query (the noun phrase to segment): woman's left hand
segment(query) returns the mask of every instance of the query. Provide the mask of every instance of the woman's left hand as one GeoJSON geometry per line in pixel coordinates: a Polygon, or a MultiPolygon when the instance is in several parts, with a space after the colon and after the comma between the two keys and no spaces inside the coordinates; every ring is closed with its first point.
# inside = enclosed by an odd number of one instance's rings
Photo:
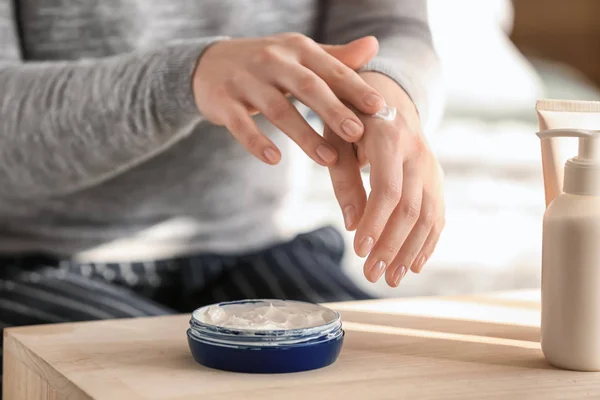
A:
{"type": "Polygon", "coordinates": [[[434,251],[445,222],[445,209],[442,185],[443,173],[422,132],[420,120],[415,107],[406,93],[392,79],[377,73],[362,73],[363,79],[382,94],[389,105],[397,108],[398,114],[395,121],[387,121],[366,115],[359,115],[365,127],[363,138],[355,144],[347,143],[326,126],[324,136],[337,150],[339,155],[338,162],[329,168],[335,194],[343,213],[347,230],[356,230],[354,247],[357,254],[362,257],[368,256],[364,268],[365,277],[375,283],[385,273],[387,283],[395,288],[409,270],[418,273],[434,251]],[[370,163],[370,179],[371,193],[367,199],[359,168],[365,163],[370,163]]]}

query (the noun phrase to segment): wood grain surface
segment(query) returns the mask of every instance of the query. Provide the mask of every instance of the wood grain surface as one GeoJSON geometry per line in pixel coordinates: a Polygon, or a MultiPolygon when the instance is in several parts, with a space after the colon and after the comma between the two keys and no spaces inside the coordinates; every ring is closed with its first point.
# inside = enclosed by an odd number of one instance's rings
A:
{"type": "Polygon", "coordinates": [[[4,400],[70,399],[128,400],[155,399],[173,400],[212,399],[491,399],[568,399],[600,398],[600,374],[556,370],[545,362],[539,347],[539,291],[526,291],[462,297],[399,299],[330,304],[342,314],[346,336],[341,356],[334,365],[317,371],[280,375],[260,375],[238,374],[211,370],[195,364],[188,350],[185,333],[189,316],[119,320],[7,329],[5,335],[4,400]]]}

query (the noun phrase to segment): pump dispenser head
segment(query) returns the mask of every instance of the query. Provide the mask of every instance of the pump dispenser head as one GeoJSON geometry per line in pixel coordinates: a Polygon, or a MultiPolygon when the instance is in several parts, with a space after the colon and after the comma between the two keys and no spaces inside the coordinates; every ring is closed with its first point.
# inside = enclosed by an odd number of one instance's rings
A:
{"type": "Polygon", "coordinates": [[[563,189],[565,193],[580,195],[589,195],[600,196],[600,130],[572,129],[551,129],[538,132],[537,134],[542,140],[542,159],[546,157],[545,151],[548,151],[548,146],[544,146],[543,142],[547,139],[559,137],[574,137],[579,139],[578,155],[568,160],[565,165],[565,173],[563,189]]]}

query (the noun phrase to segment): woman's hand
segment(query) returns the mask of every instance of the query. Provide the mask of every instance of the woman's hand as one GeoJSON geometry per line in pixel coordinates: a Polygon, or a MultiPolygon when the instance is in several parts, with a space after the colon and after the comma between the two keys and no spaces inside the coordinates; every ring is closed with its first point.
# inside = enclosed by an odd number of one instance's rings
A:
{"type": "Polygon", "coordinates": [[[343,103],[347,102],[361,112],[372,114],[380,110],[385,104],[382,96],[365,82],[354,70],[360,68],[376,55],[379,47],[375,38],[367,37],[343,46],[332,46],[320,45],[300,34],[284,34],[276,36],[254,39],[236,39],[219,42],[211,46],[201,57],[193,78],[193,85],[196,104],[203,115],[212,123],[224,126],[256,157],[269,164],[277,164],[281,157],[280,150],[257,127],[251,116],[258,112],[263,113],[270,121],[299,145],[309,157],[322,165],[333,165],[338,158],[334,148],[315,132],[288,99],[288,94],[293,96],[317,113],[336,135],[348,142],[355,142],[362,137],[364,126],[360,118],[343,103]]]}
{"type": "Polygon", "coordinates": [[[433,252],[444,226],[445,210],[442,187],[443,173],[421,131],[419,117],[413,104],[407,95],[395,82],[383,75],[372,73],[363,74],[364,79],[383,94],[388,104],[397,108],[398,114],[395,121],[387,121],[369,116],[361,116],[366,129],[363,138],[354,145],[344,142],[328,128],[325,129],[324,137],[335,146],[339,154],[338,163],[329,168],[336,196],[342,209],[347,229],[356,231],[354,245],[356,253],[362,257],[368,256],[364,269],[365,277],[375,283],[385,272],[387,284],[396,287],[408,270],[418,273],[433,252]],[[370,163],[370,176],[371,192],[367,200],[360,172],[361,159],[370,163]]]}

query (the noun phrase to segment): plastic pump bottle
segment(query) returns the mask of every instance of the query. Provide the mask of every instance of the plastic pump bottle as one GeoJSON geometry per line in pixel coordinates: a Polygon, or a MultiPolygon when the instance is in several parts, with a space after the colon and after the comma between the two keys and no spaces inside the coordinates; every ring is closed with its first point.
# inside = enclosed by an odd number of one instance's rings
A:
{"type": "Polygon", "coordinates": [[[577,156],[568,160],[565,165],[563,191],[549,205],[545,211],[543,225],[541,347],[548,362],[559,368],[583,371],[600,371],[600,131],[573,129],[555,129],[537,132],[542,141],[542,153],[546,147],[543,140],[555,137],[579,137],[579,150],[577,156]]]}

